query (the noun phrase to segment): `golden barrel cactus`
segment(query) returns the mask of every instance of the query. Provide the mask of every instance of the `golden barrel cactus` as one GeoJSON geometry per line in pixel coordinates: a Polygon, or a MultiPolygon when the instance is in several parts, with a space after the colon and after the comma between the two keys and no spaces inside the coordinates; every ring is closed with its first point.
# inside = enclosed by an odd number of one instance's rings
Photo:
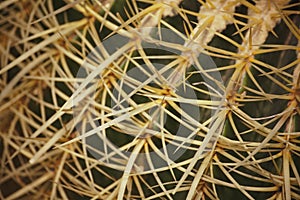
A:
{"type": "Polygon", "coordinates": [[[0,199],[186,199],[300,199],[300,115],[300,12],[300,2],[296,0],[140,0],[101,1],[95,0],[36,1],[24,0],[19,1],[5,0],[0,3],[0,155],[0,199]]]}

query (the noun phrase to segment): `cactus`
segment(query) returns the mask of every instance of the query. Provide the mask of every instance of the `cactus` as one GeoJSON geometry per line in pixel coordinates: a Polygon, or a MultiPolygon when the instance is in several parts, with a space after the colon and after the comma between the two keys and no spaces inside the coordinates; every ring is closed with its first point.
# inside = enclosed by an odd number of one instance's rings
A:
{"type": "Polygon", "coordinates": [[[0,71],[0,152],[1,156],[0,179],[0,199],[191,199],[300,199],[299,149],[300,123],[300,31],[299,2],[295,0],[257,0],[253,1],[237,0],[159,0],[51,1],[7,0],[0,3],[1,66],[0,71]]]}

